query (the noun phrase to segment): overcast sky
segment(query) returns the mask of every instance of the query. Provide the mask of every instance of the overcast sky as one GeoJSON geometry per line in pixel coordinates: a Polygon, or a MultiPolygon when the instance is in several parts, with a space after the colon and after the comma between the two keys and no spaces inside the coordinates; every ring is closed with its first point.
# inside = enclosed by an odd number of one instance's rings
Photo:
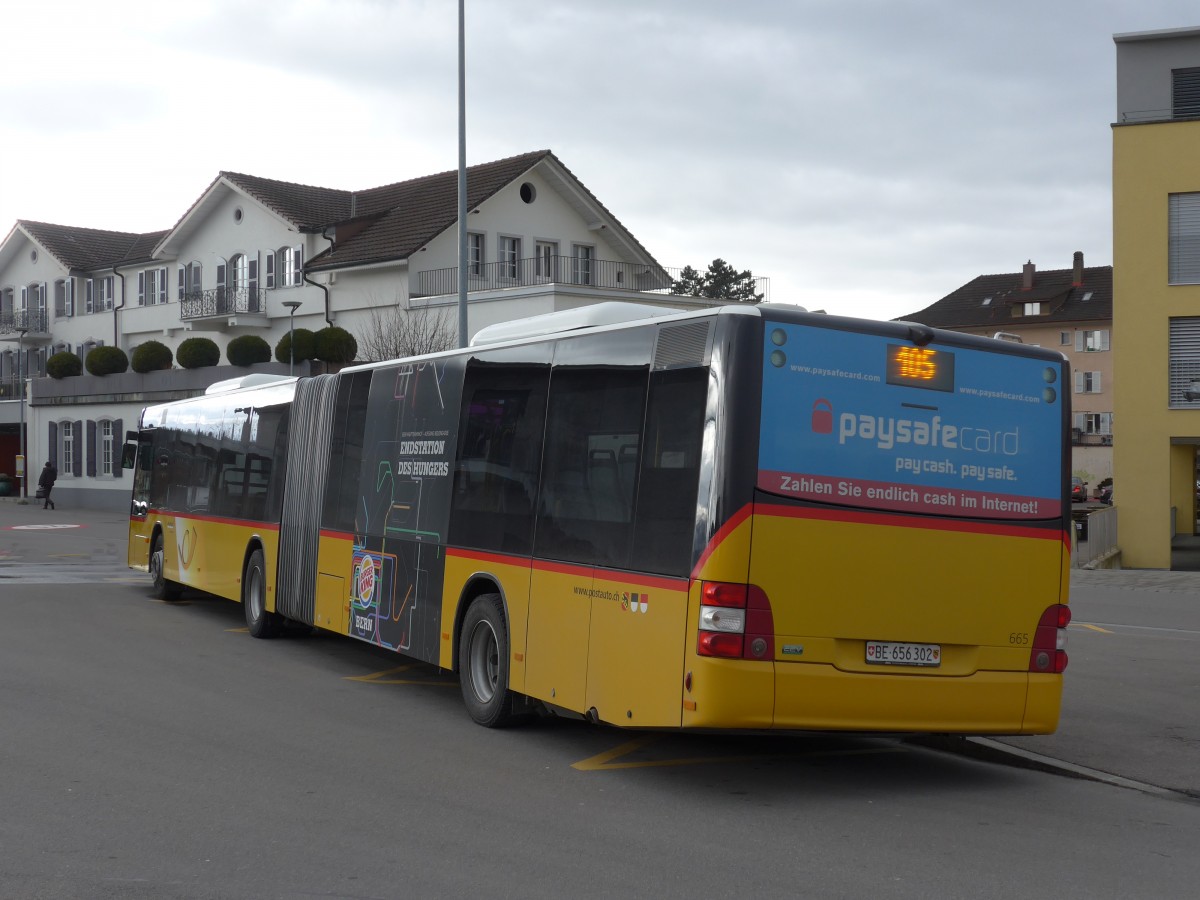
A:
{"type": "MultiPolygon", "coordinates": [[[[1007,0],[466,0],[468,164],[550,148],[663,265],[705,267],[715,256],[771,279],[771,299],[847,315],[892,318],[920,309],[980,274],[1018,271],[1027,258],[1043,269],[1068,268],[1077,249],[1089,265],[1111,264],[1111,123],[1115,117],[1115,33],[1200,25],[1195,0],[1007,0]]],[[[0,16],[0,239],[18,219],[137,232],[171,228],[222,169],[334,188],[362,189],[457,167],[457,3],[453,0],[203,0],[180,4],[135,0],[40,0],[5,4],[0,16]]]]}

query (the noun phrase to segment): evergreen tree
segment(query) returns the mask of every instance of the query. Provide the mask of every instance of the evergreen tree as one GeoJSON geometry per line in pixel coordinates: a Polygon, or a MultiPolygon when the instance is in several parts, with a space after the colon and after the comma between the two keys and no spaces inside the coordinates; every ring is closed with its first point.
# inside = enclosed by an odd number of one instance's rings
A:
{"type": "Polygon", "coordinates": [[[707,270],[702,274],[689,265],[683,269],[678,280],[673,281],[672,292],[677,295],[703,297],[711,299],[722,299],[754,303],[761,302],[764,294],[756,291],[756,281],[750,269],[738,272],[723,259],[717,258],[709,265],[707,270]]]}

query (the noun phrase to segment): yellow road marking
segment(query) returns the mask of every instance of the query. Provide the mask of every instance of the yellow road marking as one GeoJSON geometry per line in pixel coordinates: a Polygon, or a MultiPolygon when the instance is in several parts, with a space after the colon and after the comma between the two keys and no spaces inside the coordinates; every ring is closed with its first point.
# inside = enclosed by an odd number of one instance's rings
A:
{"type": "Polygon", "coordinates": [[[905,752],[901,747],[871,748],[855,750],[815,751],[803,753],[695,757],[627,762],[612,762],[620,757],[634,752],[654,742],[655,738],[643,737],[627,742],[607,751],[573,764],[572,768],[582,771],[596,771],[656,767],[672,767],[696,765],[735,763],[810,758],[825,756],[846,756],[905,752]]]}
{"type": "Polygon", "coordinates": [[[362,676],[345,676],[345,680],[351,680],[376,684],[409,685],[457,686],[457,681],[434,680],[429,678],[419,679],[407,679],[390,677],[418,667],[414,664],[401,666],[362,676]]]}
{"type": "Polygon", "coordinates": [[[1113,632],[1098,626],[1080,622],[1081,623],[1072,623],[1097,632],[1108,634],[1112,634],[1113,632]]]}

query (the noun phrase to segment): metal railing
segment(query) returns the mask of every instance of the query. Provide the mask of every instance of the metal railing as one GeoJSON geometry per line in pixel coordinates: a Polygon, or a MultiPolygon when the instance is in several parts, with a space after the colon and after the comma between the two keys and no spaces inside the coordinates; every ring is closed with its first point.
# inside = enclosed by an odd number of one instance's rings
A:
{"type": "Polygon", "coordinates": [[[16,373],[10,375],[0,376],[0,400],[14,400],[20,397],[19,383],[16,373]]]}
{"type": "Polygon", "coordinates": [[[28,333],[45,334],[49,333],[49,313],[45,310],[17,310],[0,312],[0,333],[7,334],[16,334],[23,331],[28,333]]]}
{"type": "Polygon", "coordinates": [[[187,292],[180,301],[181,310],[180,315],[182,320],[198,319],[239,314],[266,314],[265,289],[259,288],[215,288],[215,289],[187,292]]]}
{"type": "MultiPolygon", "coordinates": [[[[581,285],[603,289],[663,294],[671,294],[675,283],[682,275],[684,269],[607,260],[585,259],[569,256],[541,256],[475,265],[468,269],[468,291],[484,291],[551,283],[581,285]]],[[[452,267],[418,272],[411,293],[412,297],[431,297],[456,294],[458,290],[458,267],[452,267]]],[[[769,300],[769,278],[756,276],[753,280],[755,293],[769,300]]]]}
{"type": "Polygon", "coordinates": [[[1072,446],[1107,446],[1111,447],[1113,444],[1113,434],[1089,433],[1083,432],[1077,429],[1072,429],[1072,446]]]}
{"type": "Polygon", "coordinates": [[[1180,120],[1192,120],[1200,118],[1200,106],[1189,104],[1176,107],[1159,109],[1123,111],[1120,115],[1120,122],[1124,124],[1180,120]]]}
{"type": "Polygon", "coordinates": [[[1081,536],[1076,545],[1072,563],[1075,568],[1084,567],[1105,557],[1112,556],[1118,548],[1117,521],[1117,511],[1115,507],[1110,506],[1106,508],[1093,510],[1087,514],[1084,526],[1081,530],[1076,526],[1077,532],[1081,531],[1086,537],[1081,536]]]}

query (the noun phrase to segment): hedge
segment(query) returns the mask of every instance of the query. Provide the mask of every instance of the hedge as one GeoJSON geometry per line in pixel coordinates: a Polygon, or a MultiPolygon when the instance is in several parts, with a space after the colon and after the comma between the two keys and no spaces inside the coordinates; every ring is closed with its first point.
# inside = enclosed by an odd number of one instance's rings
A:
{"type": "MultiPolygon", "coordinates": [[[[294,359],[296,363],[316,358],[314,333],[310,329],[296,328],[294,332],[295,354],[294,359]]],[[[292,332],[288,331],[278,342],[275,349],[275,359],[282,363],[289,363],[292,359],[289,352],[293,341],[292,332]]]]}
{"type": "Polygon", "coordinates": [[[81,375],[83,370],[83,363],[77,355],[68,351],[63,351],[50,356],[46,363],[46,371],[49,376],[56,379],[81,375]]]}
{"type": "Polygon", "coordinates": [[[172,367],[174,359],[172,351],[164,344],[155,340],[149,340],[136,347],[133,352],[131,363],[134,372],[142,374],[149,372],[168,369],[172,367]]]}
{"type": "Polygon", "coordinates": [[[129,359],[126,353],[120,348],[111,346],[101,346],[91,349],[85,359],[85,367],[90,374],[97,376],[122,373],[127,371],[129,367],[129,359]]]}
{"type": "Polygon", "coordinates": [[[176,358],[181,367],[188,369],[194,369],[218,365],[220,359],[220,350],[217,344],[210,339],[201,337],[193,337],[185,340],[180,344],[176,354],[176,358]]]}
{"type": "Polygon", "coordinates": [[[231,340],[226,348],[226,357],[232,365],[245,367],[258,363],[269,362],[271,358],[271,347],[265,339],[257,335],[241,335],[231,340]]]}

